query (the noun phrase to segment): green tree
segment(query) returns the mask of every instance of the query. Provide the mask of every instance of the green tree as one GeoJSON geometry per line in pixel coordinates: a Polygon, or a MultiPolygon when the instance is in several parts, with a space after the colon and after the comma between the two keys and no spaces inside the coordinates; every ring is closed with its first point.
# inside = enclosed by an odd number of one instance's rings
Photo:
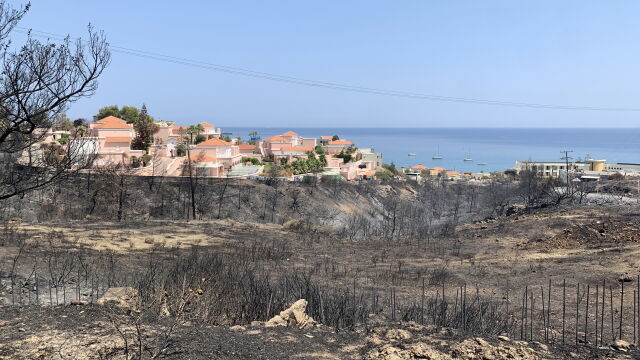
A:
{"type": "Polygon", "coordinates": [[[399,173],[399,172],[396,166],[392,161],[390,164],[382,164],[382,166],[385,170],[389,171],[392,175],[398,175],[399,173]]]}
{"type": "Polygon", "coordinates": [[[187,129],[187,133],[188,137],[194,136],[194,144],[198,144],[206,140],[206,137],[200,133],[204,132],[204,127],[200,124],[196,124],[198,125],[192,125],[187,129]]]}
{"type": "Polygon", "coordinates": [[[334,135],[332,138],[332,141],[335,141],[340,139],[338,135],[334,135]]]}
{"type": "MultiPolygon", "coordinates": [[[[139,109],[133,106],[123,106],[120,112],[120,118],[127,121],[127,123],[131,124],[135,124],[138,120],[142,119],[141,116],[141,111],[146,110],[143,104],[143,109],[139,110],[139,109]]],[[[145,116],[144,120],[150,119],[153,123],[153,119],[146,113],[143,115],[145,116]]]]}
{"type": "Polygon", "coordinates": [[[195,145],[196,144],[198,144],[207,140],[206,136],[201,134],[197,134],[194,140],[195,145]]]}
{"type": "Polygon", "coordinates": [[[61,137],[56,141],[62,145],[66,145],[69,141],[69,134],[63,133],[65,134],[61,134],[61,137]]]}
{"type": "Polygon", "coordinates": [[[342,151],[338,154],[334,156],[337,158],[342,158],[345,164],[351,161],[352,159],[352,155],[347,152],[343,151],[342,151]]]}
{"type": "Polygon", "coordinates": [[[197,124],[195,125],[191,125],[187,130],[187,134],[192,134],[197,136],[203,132],[204,132],[204,128],[201,124],[197,124]]]}
{"type": "Polygon", "coordinates": [[[253,166],[254,165],[261,165],[261,161],[256,158],[252,157],[242,157],[241,162],[244,163],[251,162],[253,166]]]}
{"type": "MultiPolygon", "coordinates": [[[[326,166],[327,166],[327,162],[326,157],[324,154],[320,154],[318,158],[323,168],[326,166]]],[[[322,171],[322,169],[319,170],[322,171]]]]}
{"type": "Polygon", "coordinates": [[[153,141],[153,135],[160,129],[154,122],[152,118],[148,114],[147,110],[146,105],[143,104],[142,108],[139,114],[138,121],[133,122],[134,130],[136,131],[136,135],[132,141],[131,148],[135,150],[145,150],[147,153],[153,141]]]}
{"type": "Polygon", "coordinates": [[[76,128],[78,128],[82,126],[86,126],[87,120],[83,118],[79,118],[73,121],[73,126],[76,128]]]}
{"type": "Polygon", "coordinates": [[[116,105],[112,105],[110,106],[106,106],[100,109],[99,108],[98,114],[94,115],[94,120],[99,120],[106,117],[111,116],[120,117],[120,111],[118,106],[116,105]]]}
{"type": "Polygon", "coordinates": [[[316,145],[314,150],[318,155],[322,155],[326,153],[325,152],[322,146],[320,145],[316,145]]]}
{"type": "MultiPolygon", "coordinates": [[[[110,116],[114,116],[120,118],[124,120],[130,124],[135,124],[140,118],[141,110],[140,110],[133,106],[124,106],[120,109],[117,105],[112,105],[101,108],[98,112],[99,113],[94,116],[94,120],[99,120],[106,117],[110,116]]],[[[147,114],[146,115],[153,123],[154,119],[147,114]]]]}

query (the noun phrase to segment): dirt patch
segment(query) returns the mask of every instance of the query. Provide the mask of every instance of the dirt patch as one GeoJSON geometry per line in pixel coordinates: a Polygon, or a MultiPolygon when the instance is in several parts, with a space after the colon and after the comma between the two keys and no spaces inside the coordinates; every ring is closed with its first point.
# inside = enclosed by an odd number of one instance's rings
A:
{"type": "Polygon", "coordinates": [[[547,238],[543,238],[533,239],[529,244],[532,248],[545,250],[575,248],[592,248],[615,247],[623,246],[629,244],[636,244],[640,242],[640,218],[636,218],[626,220],[616,219],[573,225],[565,228],[559,233],[547,238]]]}
{"type": "MultiPolygon", "coordinates": [[[[171,359],[369,359],[381,360],[426,359],[440,360],[461,359],[518,359],[523,360],[546,359],[632,359],[636,354],[633,346],[617,350],[613,348],[594,349],[572,346],[556,348],[533,342],[514,341],[504,337],[490,339],[462,337],[451,330],[408,323],[402,324],[379,323],[367,328],[337,332],[325,326],[317,326],[304,330],[286,327],[265,327],[260,324],[237,327],[211,326],[196,324],[180,324],[176,329],[165,355],[171,359]]],[[[123,357],[123,343],[108,319],[108,307],[93,305],[82,306],[32,307],[0,307],[0,359],[119,359],[123,357]]],[[[153,340],[171,324],[163,322],[144,322],[143,327],[149,347],[158,346],[153,340]]]]}

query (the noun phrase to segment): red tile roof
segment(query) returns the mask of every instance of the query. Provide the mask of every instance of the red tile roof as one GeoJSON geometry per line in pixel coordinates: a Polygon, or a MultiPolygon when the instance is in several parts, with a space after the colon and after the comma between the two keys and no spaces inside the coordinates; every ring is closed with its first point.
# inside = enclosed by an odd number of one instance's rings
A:
{"type": "Polygon", "coordinates": [[[101,123],[95,126],[94,127],[94,128],[99,129],[128,129],[132,128],[132,125],[124,123],[110,122],[106,122],[108,123],[101,123]]]}
{"type": "MultiPolygon", "coordinates": [[[[195,155],[191,156],[191,162],[194,163],[214,162],[217,162],[217,159],[213,157],[203,154],[197,154],[199,155],[195,155]]],[[[182,162],[187,163],[188,161],[188,157],[185,157],[182,161],[182,162]]]]}
{"type": "Polygon", "coordinates": [[[433,167],[432,170],[440,171],[445,170],[444,168],[440,167],[433,167]]]}
{"type": "Polygon", "coordinates": [[[334,141],[329,141],[328,144],[331,145],[351,145],[354,143],[349,141],[343,140],[336,140],[334,141]]]}
{"type": "Polygon", "coordinates": [[[192,160],[195,162],[215,162],[218,160],[215,158],[210,156],[204,155],[199,155],[194,158],[192,156],[192,160]]]}
{"type": "Polygon", "coordinates": [[[283,147],[279,150],[284,151],[297,151],[302,152],[313,151],[313,148],[311,147],[283,147]]]}
{"type": "Polygon", "coordinates": [[[117,142],[129,143],[133,140],[129,137],[106,137],[104,141],[110,143],[117,142]]]}
{"type": "Polygon", "coordinates": [[[420,164],[418,165],[416,165],[409,168],[413,169],[428,169],[427,167],[421,164],[420,164]]]}
{"type": "Polygon", "coordinates": [[[199,124],[201,125],[201,126],[206,128],[207,127],[213,127],[213,125],[209,123],[205,122],[203,122],[199,124]]]}
{"type": "Polygon", "coordinates": [[[266,139],[265,140],[265,141],[272,142],[289,142],[289,139],[287,139],[281,136],[273,136],[266,139]]]}
{"type": "Polygon", "coordinates": [[[297,136],[298,134],[292,131],[287,131],[289,132],[285,132],[284,134],[281,135],[286,136],[297,136]]]}
{"type": "Polygon", "coordinates": [[[238,145],[239,149],[247,150],[251,150],[256,148],[256,146],[255,145],[247,144],[240,144],[242,145],[238,145]]]}
{"type": "Polygon", "coordinates": [[[198,147],[203,146],[231,146],[231,143],[221,140],[217,138],[212,138],[210,139],[205,141],[198,144],[197,145],[198,147]]]}
{"type": "Polygon", "coordinates": [[[321,136],[321,139],[326,140],[332,140],[333,138],[333,136],[321,136]]]}
{"type": "Polygon", "coordinates": [[[108,116],[106,117],[98,120],[95,122],[102,123],[126,123],[126,121],[120,118],[118,118],[114,116],[108,116]]]}
{"type": "Polygon", "coordinates": [[[458,175],[461,174],[457,171],[446,171],[446,175],[458,175]]]}

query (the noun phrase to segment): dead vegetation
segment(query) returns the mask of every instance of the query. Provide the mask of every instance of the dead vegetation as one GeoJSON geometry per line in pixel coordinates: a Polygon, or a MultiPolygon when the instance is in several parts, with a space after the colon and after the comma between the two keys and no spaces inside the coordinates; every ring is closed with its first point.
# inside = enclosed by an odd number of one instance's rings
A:
{"type": "MultiPolygon", "coordinates": [[[[306,314],[326,328],[344,334],[372,329],[378,319],[448,329],[463,337],[494,337],[502,335],[527,342],[538,341],[557,345],[566,343],[612,344],[622,338],[637,338],[630,318],[623,317],[638,309],[629,286],[623,300],[619,279],[622,273],[632,280],[637,272],[638,244],[628,241],[623,253],[614,241],[609,247],[538,247],[538,238],[549,239],[565,235],[564,229],[595,223],[593,219],[606,220],[609,234],[626,234],[636,221],[628,209],[611,206],[517,206],[518,189],[512,182],[487,186],[442,183],[414,184],[392,183],[378,189],[372,183],[331,185],[249,183],[225,185],[225,196],[240,191],[225,202],[209,204],[213,212],[198,212],[200,220],[170,219],[180,208],[189,209],[189,192],[182,192],[183,203],[166,203],[162,211],[169,219],[145,218],[147,202],[148,189],[159,185],[159,178],[153,187],[133,188],[123,204],[109,203],[109,197],[88,204],[96,206],[88,220],[82,199],[62,187],[50,195],[63,202],[56,213],[46,213],[47,221],[20,221],[14,215],[30,213],[33,197],[5,208],[4,239],[0,252],[7,261],[2,270],[2,294],[7,305],[54,307],[66,304],[90,304],[116,288],[133,289],[135,306],[127,308],[109,306],[102,328],[111,332],[115,341],[104,348],[104,357],[163,357],[179,348],[180,331],[192,331],[191,326],[242,326],[271,319],[299,299],[307,301],[306,314]],[[583,323],[584,317],[593,319],[595,306],[615,320],[583,323]],[[576,323],[560,310],[578,307],[576,323]],[[607,286],[607,302],[601,300],[603,278],[607,286]],[[606,330],[606,337],[595,330],[595,323],[606,330]],[[512,190],[512,197],[494,197],[512,190]],[[345,201],[350,211],[339,212],[345,201]],[[216,220],[219,209],[226,219],[216,220]],[[255,200],[256,206],[245,206],[255,200]]],[[[354,352],[360,356],[421,357],[425,346],[408,344],[393,348],[385,347],[354,352]]],[[[439,349],[435,356],[464,357],[465,350],[439,349]]],[[[180,185],[173,184],[159,196],[181,195],[180,185]]],[[[199,189],[215,192],[218,184],[212,182],[199,189]]],[[[487,350],[487,356],[501,356],[501,350],[487,350]]],[[[37,217],[44,218],[43,208],[37,217]]]]}

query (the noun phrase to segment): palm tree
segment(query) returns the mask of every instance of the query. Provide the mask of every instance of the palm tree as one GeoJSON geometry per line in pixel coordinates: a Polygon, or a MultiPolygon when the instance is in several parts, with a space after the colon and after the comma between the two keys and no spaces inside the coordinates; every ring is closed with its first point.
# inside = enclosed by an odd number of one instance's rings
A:
{"type": "Polygon", "coordinates": [[[200,133],[204,132],[204,127],[200,124],[196,124],[198,125],[190,125],[187,131],[188,134],[200,135],[200,133]]]}

